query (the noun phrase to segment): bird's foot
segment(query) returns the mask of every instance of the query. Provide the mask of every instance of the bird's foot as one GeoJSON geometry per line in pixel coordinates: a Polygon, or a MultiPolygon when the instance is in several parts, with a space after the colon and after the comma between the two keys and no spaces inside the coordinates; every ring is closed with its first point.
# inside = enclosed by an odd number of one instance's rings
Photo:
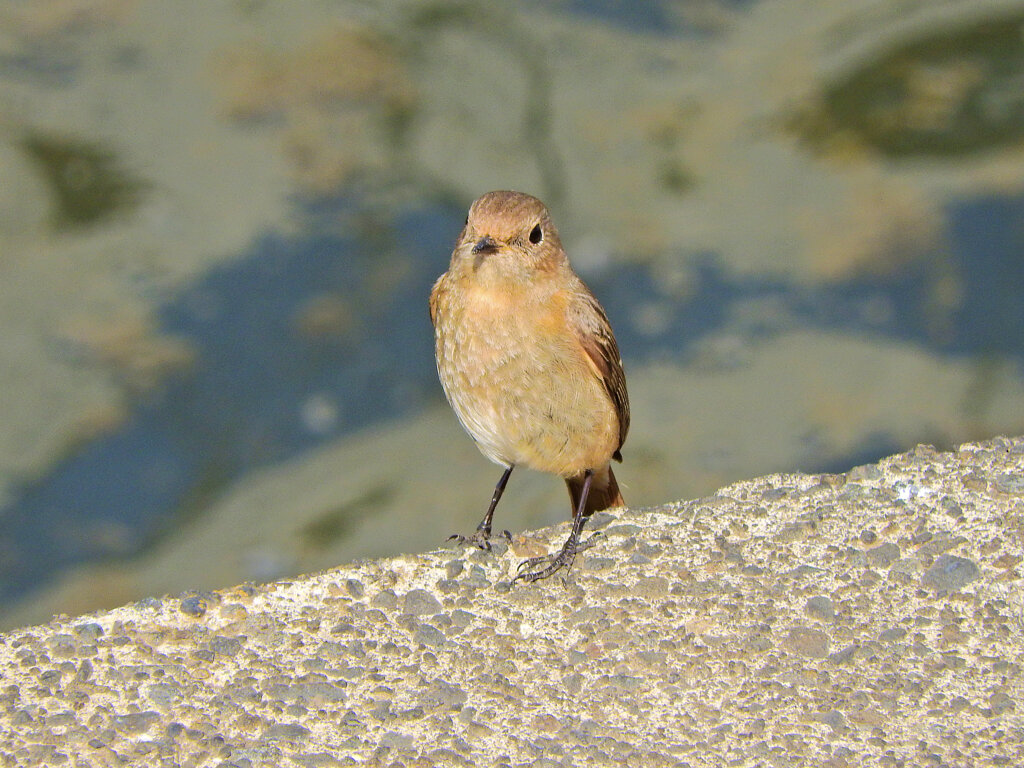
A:
{"type": "MultiPolygon", "coordinates": [[[[453,534],[448,537],[448,541],[455,541],[460,544],[474,546],[485,551],[491,551],[491,546],[490,542],[491,536],[491,528],[482,526],[477,528],[475,532],[468,536],[457,534],[453,534]]],[[[507,540],[511,542],[511,533],[505,529],[500,535],[507,540]]]]}
{"type": "Polygon", "coordinates": [[[596,532],[583,542],[569,540],[557,553],[530,558],[521,562],[517,568],[517,572],[509,586],[513,586],[519,580],[530,583],[547,578],[561,570],[566,570],[570,569],[577,554],[594,546],[600,534],[596,532]]]}

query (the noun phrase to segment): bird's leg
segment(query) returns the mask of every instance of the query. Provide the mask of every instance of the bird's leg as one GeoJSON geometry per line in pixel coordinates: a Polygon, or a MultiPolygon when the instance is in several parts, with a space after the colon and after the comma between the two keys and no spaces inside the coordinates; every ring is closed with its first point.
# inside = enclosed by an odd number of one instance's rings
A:
{"type": "Polygon", "coordinates": [[[471,544],[485,550],[490,550],[489,540],[491,535],[491,529],[494,513],[515,464],[507,467],[495,487],[491,502],[485,515],[477,527],[475,532],[468,537],[460,534],[452,534],[448,540],[456,540],[461,544],[471,544]]]}
{"type": "Polygon", "coordinates": [[[548,577],[562,569],[570,568],[577,553],[593,546],[594,536],[581,544],[579,538],[586,520],[584,513],[594,471],[588,469],[585,473],[584,482],[578,505],[574,512],[573,525],[569,537],[559,552],[553,555],[546,555],[527,559],[519,564],[516,576],[512,579],[511,586],[517,581],[533,582],[548,577]],[[544,566],[534,570],[528,569],[544,566]]]}

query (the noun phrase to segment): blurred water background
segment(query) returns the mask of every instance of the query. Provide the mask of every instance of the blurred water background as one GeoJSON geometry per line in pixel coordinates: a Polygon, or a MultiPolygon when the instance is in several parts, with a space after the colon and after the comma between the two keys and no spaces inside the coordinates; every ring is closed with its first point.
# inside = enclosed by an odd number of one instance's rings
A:
{"type": "MultiPolygon", "coordinates": [[[[477,523],[499,474],[461,433],[436,381],[426,300],[433,280],[444,270],[470,200],[493,188],[519,188],[547,201],[575,266],[608,310],[626,361],[634,418],[620,475],[628,502],[636,506],[707,494],[731,481],[774,471],[837,472],[926,441],[943,447],[1024,428],[1024,2],[777,0],[486,2],[157,2],[153,0],[6,0],[0,11],[0,627],[162,594],[282,577],[362,557],[429,549],[477,523]]],[[[523,472],[513,478],[495,524],[514,531],[566,519],[569,505],[557,479],[523,472]]]]}

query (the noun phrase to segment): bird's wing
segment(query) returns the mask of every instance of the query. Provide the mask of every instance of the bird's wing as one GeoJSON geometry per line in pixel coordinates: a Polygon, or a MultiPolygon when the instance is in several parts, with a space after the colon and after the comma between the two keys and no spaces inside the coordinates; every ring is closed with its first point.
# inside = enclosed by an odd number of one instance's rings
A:
{"type": "MultiPolygon", "coordinates": [[[[624,443],[628,431],[630,419],[629,403],[624,371],[618,347],[607,316],[595,297],[582,285],[582,290],[577,292],[572,307],[574,325],[580,343],[601,379],[617,413],[619,424],[619,435],[618,448],[624,443]]],[[[618,449],[614,457],[621,461],[618,449]]]]}
{"type": "Polygon", "coordinates": [[[429,302],[429,308],[431,323],[436,326],[437,307],[441,299],[441,295],[445,289],[443,282],[447,273],[441,275],[435,283],[431,291],[429,302]]]}

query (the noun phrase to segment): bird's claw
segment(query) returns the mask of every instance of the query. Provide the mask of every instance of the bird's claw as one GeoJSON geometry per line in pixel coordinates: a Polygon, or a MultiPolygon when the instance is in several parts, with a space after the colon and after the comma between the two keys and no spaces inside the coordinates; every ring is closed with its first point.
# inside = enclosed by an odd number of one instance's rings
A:
{"type": "Polygon", "coordinates": [[[472,534],[468,536],[460,534],[453,534],[448,537],[448,541],[456,541],[462,545],[471,545],[485,551],[490,551],[491,547],[489,542],[490,536],[490,532],[479,529],[472,534]]]}
{"type": "Polygon", "coordinates": [[[596,533],[583,542],[569,542],[556,553],[529,558],[519,563],[516,574],[509,585],[514,586],[516,582],[521,580],[530,583],[547,578],[563,569],[568,571],[571,567],[577,554],[594,546],[600,534],[596,533]],[[547,563],[545,567],[532,571],[528,569],[547,563]]]}
{"type": "MultiPolygon", "coordinates": [[[[460,544],[474,546],[484,551],[491,551],[491,546],[490,542],[491,536],[491,530],[488,528],[478,528],[474,533],[468,536],[460,534],[453,534],[448,537],[447,541],[456,541],[460,544]]],[[[507,530],[503,530],[500,535],[510,543],[512,539],[511,533],[507,530]]]]}

